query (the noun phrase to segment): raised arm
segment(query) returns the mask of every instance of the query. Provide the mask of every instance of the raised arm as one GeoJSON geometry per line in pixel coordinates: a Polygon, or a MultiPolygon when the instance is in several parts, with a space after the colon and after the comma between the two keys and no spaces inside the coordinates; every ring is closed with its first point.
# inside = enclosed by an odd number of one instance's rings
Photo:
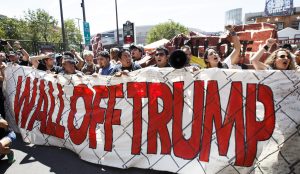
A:
{"type": "Polygon", "coordinates": [[[224,27],[229,31],[229,32],[231,36],[233,44],[234,44],[234,49],[230,55],[229,56],[231,60],[231,64],[238,64],[240,61],[240,54],[241,46],[240,41],[235,31],[234,32],[234,27],[230,25],[224,27]]]}
{"type": "Polygon", "coordinates": [[[72,49],[71,52],[75,57],[78,61],[78,63],[76,65],[77,69],[80,70],[81,70],[84,65],[84,61],[82,57],[81,58],[80,54],[75,51],[75,49],[72,49]]]}
{"type": "Polygon", "coordinates": [[[29,61],[29,55],[25,49],[21,47],[20,42],[16,41],[15,43],[14,41],[14,44],[16,47],[17,48],[21,51],[23,56],[22,57],[23,61],[29,61]]]}
{"type": "Polygon", "coordinates": [[[268,39],[266,44],[257,51],[250,59],[250,61],[253,65],[256,70],[265,70],[267,69],[267,65],[260,61],[260,59],[264,53],[266,51],[271,48],[274,43],[276,43],[276,39],[271,38],[269,39],[268,39]]]}
{"type": "Polygon", "coordinates": [[[30,57],[29,61],[31,62],[34,68],[38,68],[39,62],[39,60],[41,60],[49,57],[51,55],[47,55],[41,54],[43,55],[34,56],[30,57]]]}

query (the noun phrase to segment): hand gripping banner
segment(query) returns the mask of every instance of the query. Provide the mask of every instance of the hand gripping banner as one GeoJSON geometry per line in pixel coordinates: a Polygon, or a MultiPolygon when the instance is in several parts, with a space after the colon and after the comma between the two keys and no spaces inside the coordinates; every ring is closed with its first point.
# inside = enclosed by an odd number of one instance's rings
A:
{"type": "Polygon", "coordinates": [[[300,73],[295,71],[269,71],[209,69],[191,73],[189,69],[175,70],[171,68],[167,69],[148,68],[133,72],[126,76],[118,77],[104,76],[52,75],[28,67],[16,66],[8,66],[5,71],[4,92],[6,99],[7,116],[20,132],[25,142],[41,145],[64,147],[78,154],[81,159],[93,163],[126,169],[130,167],[134,167],[191,174],[212,173],[296,173],[300,171],[299,125],[300,121],[300,73]]]}

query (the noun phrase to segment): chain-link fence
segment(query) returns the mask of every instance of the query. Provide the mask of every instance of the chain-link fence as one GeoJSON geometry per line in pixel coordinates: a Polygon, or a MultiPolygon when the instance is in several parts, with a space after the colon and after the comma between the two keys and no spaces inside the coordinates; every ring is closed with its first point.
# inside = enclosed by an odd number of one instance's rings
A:
{"type": "MultiPolygon", "coordinates": [[[[84,46],[81,44],[80,43],[76,44],[66,44],[66,50],[64,50],[63,43],[45,42],[40,41],[24,40],[17,40],[19,41],[21,46],[31,55],[36,55],[42,52],[52,51],[55,52],[61,52],[72,49],[72,48],[76,50],[77,52],[81,52],[84,50],[84,46]]],[[[15,40],[8,39],[9,44],[15,49],[14,44],[15,40]]],[[[0,45],[0,51],[8,51],[5,45],[0,45]]]]}

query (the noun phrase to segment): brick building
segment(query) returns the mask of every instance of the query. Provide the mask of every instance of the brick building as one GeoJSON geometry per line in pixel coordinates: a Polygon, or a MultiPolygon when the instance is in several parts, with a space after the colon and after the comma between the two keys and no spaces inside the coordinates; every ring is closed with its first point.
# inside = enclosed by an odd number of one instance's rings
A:
{"type": "Polygon", "coordinates": [[[294,8],[293,9],[293,13],[292,15],[280,16],[263,16],[264,12],[248,13],[245,14],[245,24],[256,23],[265,22],[274,24],[277,26],[277,30],[280,30],[288,27],[300,30],[300,7],[296,7],[294,8]]]}

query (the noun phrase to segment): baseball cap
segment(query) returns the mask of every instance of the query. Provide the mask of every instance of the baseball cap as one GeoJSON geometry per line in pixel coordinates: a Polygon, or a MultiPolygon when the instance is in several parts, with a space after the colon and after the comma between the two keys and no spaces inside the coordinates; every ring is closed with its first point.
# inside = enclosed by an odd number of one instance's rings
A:
{"type": "Polygon", "coordinates": [[[64,62],[70,62],[68,63],[76,64],[76,61],[74,60],[75,59],[68,55],[63,55],[62,57],[64,62]]]}
{"type": "Polygon", "coordinates": [[[138,49],[141,53],[142,51],[142,55],[144,52],[144,48],[142,46],[132,45],[129,47],[130,51],[134,49],[138,49]]]}
{"type": "Polygon", "coordinates": [[[13,51],[9,51],[8,57],[9,56],[15,56],[17,53],[13,51]]]}

